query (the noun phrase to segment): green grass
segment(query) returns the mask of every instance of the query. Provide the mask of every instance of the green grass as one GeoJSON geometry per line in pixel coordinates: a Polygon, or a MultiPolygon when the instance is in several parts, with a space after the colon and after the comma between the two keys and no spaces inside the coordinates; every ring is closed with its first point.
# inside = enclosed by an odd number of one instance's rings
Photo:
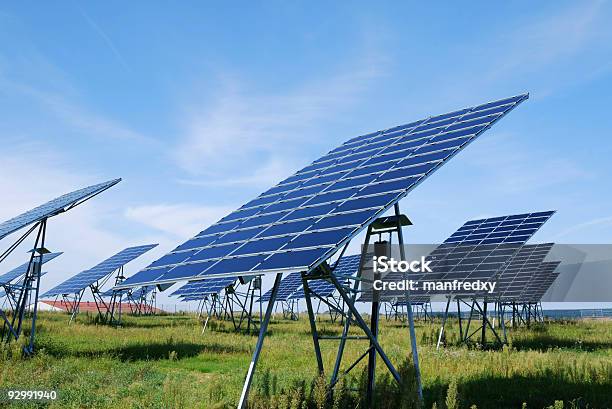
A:
{"type": "MultiPolygon", "coordinates": [[[[44,313],[40,315],[37,339],[37,354],[31,359],[22,358],[17,344],[0,348],[0,389],[56,389],[60,395],[58,401],[40,406],[55,408],[212,408],[235,407],[256,340],[254,335],[236,334],[230,330],[231,324],[217,323],[202,335],[200,322],[193,316],[126,317],[124,327],[116,328],[96,324],[94,320],[83,315],[69,327],[66,314],[44,313]]],[[[453,393],[446,394],[452,382],[459,408],[501,408],[544,408],[563,400],[566,407],[612,408],[612,321],[593,321],[551,323],[509,331],[510,346],[498,351],[457,346],[458,326],[451,322],[447,329],[447,347],[437,352],[435,346],[439,324],[416,324],[426,408],[453,407],[453,393]]],[[[317,376],[308,321],[303,317],[297,322],[276,319],[271,323],[255,378],[251,402],[254,408],[287,408],[316,407],[350,408],[364,405],[352,388],[363,389],[365,360],[335,389],[332,400],[324,407],[327,382],[317,376]]],[[[408,382],[399,388],[387,375],[382,361],[378,361],[377,393],[381,408],[414,407],[413,388],[408,356],[410,343],[406,327],[399,322],[382,320],[380,339],[390,358],[403,372],[408,382]]],[[[327,372],[332,369],[338,341],[321,341],[323,358],[327,372]]],[[[364,341],[348,341],[344,364],[357,358],[368,344],[364,341]]],[[[322,334],[340,334],[340,324],[323,321],[318,324],[322,334]]]]}

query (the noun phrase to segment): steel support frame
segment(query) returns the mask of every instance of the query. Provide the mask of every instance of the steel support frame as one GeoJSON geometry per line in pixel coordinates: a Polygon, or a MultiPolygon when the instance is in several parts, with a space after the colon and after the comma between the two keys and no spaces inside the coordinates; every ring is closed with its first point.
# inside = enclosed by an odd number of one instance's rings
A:
{"type": "Polygon", "coordinates": [[[471,304],[467,303],[462,297],[457,297],[458,316],[460,331],[460,339],[462,343],[469,343],[472,338],[477,334],[480,333],[479,341],[481,346],[485,347],[487,344],[486,334],[488,326],[495,338],[493,345],[502,345],[508,342],[505,338],[500,337],[489,317],[487,310],[489,301],[485,299],[481,301],[475,298],[470,298],[471,304]],[[462,303],[469,307],[469,314],[467,324],[464,329],[462,323],[463,318],[458,304],[462,303]],[[475,316],[478,317],[479,326],[470,333],[470,328],[475,316]]]}
{"type": "MultiPolygon", "coordinates": [[[[319,340],[328,339],[340,340],[330,383],[332,388],[338,382],[339,377],[347,374],[366,356],[379,356],[397,383],[401,383],[401,377],[378,341],[377,336],[368,325],[355,306],[356,297],[361,279],[361,270],[365,263],[366,251],[362,251],[358,276],[349,285],[343,285],[333,273],[332,269],[324,262],[313,274],[302,274],[307,310],[313,341],[316,362],[319,373],[324,374],[324,369],[319,340]],[[315,312],[312,305],[311,292],[308,286],[308,279],[321,279],[321,273],[333,284],[347,309],[341,337],[326,337],[320,336],[317,329],[315,312]],[[368,340],[370,345],[357,361],[351,364],[347,369],[340,373],[344,349],[348,339],[368,340]],[[349,329],[352,322],[363,331],[364,336],[359,337],[349,336],[349,329]]],[[[274,308],[282,273],[277,273],[267,307],[265,316],[261,324],[257,343],[247,373],[238,405],[238,409],[246,409],[248,398],[256,366],[258,362],[267,330],[274,308]]],[[[410,294],[405,291],[413,363],[415,367],[416,378],[419,398],[422,402],[422,390],[413,314],[410,301],[410,294]]],[[[400,215],[399,205],[395,204],[394,209],[399,221],[396,230],[402,260],[406,260],[400,215]]],[[[363,248],[367,250],[373,231],[372,226],[369,226],[363,248]]],[[[370,368],[374,369],[375,359],[370,368]]]]}
{"type": "Polygon", "coordinates": [[[12,340],[18,340],[22,333],[23,329],[28,317],[30,318],[30,332],[28,344],[23,347],[24,354],[29,356],[34,353],[34,347],[38,306],[42,262],[42,258],[37,262],[35,257],[42,256],[45,246],[47,217],[35,224],[0,256],[0,261],[2,261],[18,247],[33,231],[38,230],[33,249],[31,253],[29,263],[20,288],[13,288],[12,290],[15,297],[14,304],[9,303],[12,310],[9,317],[4,311],[0,309],[0,313],[3,323],[2,330],[0,333],[0,340],[8,343],[12,340]],[[27,311],[31,305],[31,311],[27,311]]]}

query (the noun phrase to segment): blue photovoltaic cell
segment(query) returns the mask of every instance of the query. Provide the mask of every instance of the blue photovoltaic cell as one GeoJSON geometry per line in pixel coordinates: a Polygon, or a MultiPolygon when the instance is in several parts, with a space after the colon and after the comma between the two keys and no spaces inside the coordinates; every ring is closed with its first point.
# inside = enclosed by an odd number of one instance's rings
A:
{"type": "MultiPolygon", "coordinates": [[[[25,263],[4,274],[0,276],[0,285],[6,284],[19,277],[26,273],[29,265],[29,261],[25,263]]],[[[52,260],[62,254],[62,252],[57,252],[55,253],[47,253],[42,256],[42,260],[43,264],[44,264],[52,260]]],[[[35,256],[34,259],[35,262],[39,261],[41,256],[35,256]]]]}
{"type": "Polygon", "coordinates": [[[178,296],[184,299],[188,298],[191,300],[201,299],[213,294],[217,294],[227,287],[231,285],[236,281],[237,277],[225,277],[202,281],[193,281],[186,284],[172,293],[171,296],[178,296]]]}
{"type": "MultiPolygon", "coordinates": [[[[282,279],[280,283],[275,301],[284,301],[288,300],[292,293],[294,293],[302,284],[301,272],[296,272],[288,275],[282,279]]],[[[259,301],[264,302],[269,301],[272,293],[273,288],[264,293],[259,301]]]]}
{"type": "Polygon", "coordinates": [[[355,255],[343,256],[333,270],[333,274],[339,279],[352,277],[356,275],[359,269],[361,257],[360,253],[355,255]]]}
{"type": "Polygon", "coordinates": [[[63,195],[0,224],[0,240],[8,235],[29,225],[55,215],[72,207],[111,187],[121,181],[121,179],[116,179],[94,185],[63,195]]]}
{"type": "Polygon", "coordinates": [[[75,294],[81,291],[97,281],[109,275],[124,265],[157,246],[157,244],[146,245],[127,248],[116,254],[92,268],[84,271],[74,276],[47,292],[42,296],[46,297],[65,294],[75,294]]]}
{"type": "MultiPolygon", "coordinates": [[[[360,254],[355,255],[343,256],[335,266],[332,273],[342,282],[355,276],[358,272],[361,258],[360,254]]],[[[329,297],[333,295],[336,290],[336,287],[328,281],[323,279],[316,279],[308,282],[308,286],[311,291],[322,297],[329,297]]],[[[288,299],[299,299],[304,298],[303,286],[302,286],[292,294],[288,299]]]]}
{"type": "Polygon", "coordinates": [[[353,138],[222,219],[172,251],[172,255],[185,253],[186,258],[180,262],[160,261],[152,264],[143,271],[159,270],[158,273],[136,275],[120,285],[128,287],[145,284],[176,282],[171,270],[184,265],[202,264],[203,268],[191,268],[194,276],[181,279],[202,279],[222,276],[255,275],[270,273],[308,271],[333,255],[340,246],[348,241],[433,172],[498,120],[529,97],[525,94],[439,116],[435,116],[409,124],[353,138]],[[303,221],[299,230],[282,225],[290,221],[303,221]],[[255,257],[258,263],[240,262],[240,258],[255,257]],[[332,218],[343,217],[346,224],[332,222],[332,218]],[[361,213],[353,219],[346,216],[352,212],[361,213]],[[316,225],[326,216],[326,224],[321,227],[316,225]]]}
{"type": "Polygon", "coordinates": [[[544,243],[546,244],[527,245],[523,246],[512,259],[501,273],[493,280],[497,282],[496,287],[497,297],[502,300],[517,300],[525,288],[529,283],[550,251],[553,245],[552,243],[544,243]]]}
{"type": "Polygon", "coordinates": [[[519,297],[519,301],[526,302],[539,302],[543,296],[556,279],[560,272],[555,269],[560,265],[561,261],[555,261],[553,262],[543,262],[533,276],[532,279],[523,291],[519,297]]]}

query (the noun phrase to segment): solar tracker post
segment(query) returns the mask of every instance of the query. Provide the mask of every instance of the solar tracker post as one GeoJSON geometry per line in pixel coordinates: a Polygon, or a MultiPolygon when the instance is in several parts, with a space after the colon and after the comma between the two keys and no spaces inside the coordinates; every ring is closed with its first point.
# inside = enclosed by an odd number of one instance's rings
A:
{"type": "MultiPolygon", "coordinates": [[[[376,351],[371,340],[368,359],[368,374],[366,392],[366,401],[371,408],[374,403],[375,372],[376,362],[376,351]]],[[[374,338],[378,338],[378,326],[380,310],[380,292],[373,288],[373,296],[371,306],[370,328],[373,334],[374,338]]],[[[385,256],[390,258],[391,252],[390,243],[386,241],[379,241],[374,243],[374,255],[377,257],[385,256]]],[[[381,273],[375,271],[373,278],[375,281],[381,279],[381,273]]]]}
{"type": "MultiPolygon", "coordinates": [[[[423,401],[421,378],[417,347],[415,330],[411,304],[410,299],[410,292],[407,287],[404,292],[409,323],[409,330],[411,341],[411,350],[417,385],[417,389],[420,401],[423,401]]],[[[406,261],[406,257],[404,245],[402,226],[402,217],[398,203],[396,202],[394,206],[394,210],[397,221],[397,232],[399,244],[401,261],[406,261]]],[[[403,272],[403,279],[406,281],[408,277],[406,272],[403,272]]]]}
{"type": "Polygon", "coordinates": [[[438,339],[436,349],[439,350],[444,334],[445,325],[449,310],[449,307],[451,302],[451,298],[452,297],[448,296],[444,314],[443,317],[438,339]]]}
{"type": "Polygon", "coordinates": [[[307,280],[303,274],[302,276],[302,280],[305,299],[307,310],[313,341],[315,353],[315,357],[317,362],[317,366],[319,374],[322,374],[324,369],[323,364],[319,341],[319,335],[317,331],[316,323],[316,319],[314,314],[312,305],[310,292],[307,280]]]}
{"type": "MultiPolygon", "coordinates": [[[[16,340],[20,337],[23,326],[25,315],[31,296],[31,290],[35,290],[34,302],[38,303],[38,289],[40,285],[40,266],[43,260],[44,254],[48,253],[44,246],[46,231],[46,226],[47,218],[45,218],[35,224],[34,228],[29,230],[30,233],[36,230],[38,231],[33,249],[25,271],[21,288],[18,290],[19,294],[15,303],[10,321],[2,310],[3,326],[1,335],[7,344],[12,339],[16,340]]],[[[24,347],[24,353],[29,356],[33,351],[35,327],[37,312],[37,308],[34,308],[31,319],[33,324],[30,340],[28,345],[24,347]]],[[[20,238],[18,242],[22,242],[26,238],[20,238]]],[[[11,246],[11,252],[17,247],[11,246]]]]}
{"type": "MultiPolygon", "coordinates": [[[[346,316],[341,337],[339,344],[331,380],[332,387],[335,385],[339,378],[340,368],[351,322],[352,312],[350,308],[347,308],[346,316]]],[[[370,224],[367,229],[366,235],[359,260],[359,265],[356,276],[351,289],[351,301],[354,303],[356,299],[361,277],[361,273],[365,264],[367,251],[372,233],[372,225],[370,224]]],[[[348,307],[348,303],[343,294],[340,294],[344,303],[348,307]]]]}
{"type": "Polygon", "coordinates": [[[246,409],[247,405],[248,397],[256,366],[257,365],[262,348],[267,329],[272,313],[274,306],[274,304],[282,276],[282,273],[277,273],[276,275],[271,294],[266,311],[265,316],[260,327],[259,335],[247,373],[240,398],[238,405],[238,409],[246,409]]]}

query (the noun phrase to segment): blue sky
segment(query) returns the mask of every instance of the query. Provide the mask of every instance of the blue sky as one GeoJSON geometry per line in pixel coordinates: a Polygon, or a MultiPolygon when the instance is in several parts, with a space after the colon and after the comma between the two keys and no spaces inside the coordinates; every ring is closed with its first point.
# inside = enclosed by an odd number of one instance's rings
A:
{"type": "MultiPolygon", "coordinates": [[[[608,243],[612,240],[611,175],[612,85],[612,6],[604,1],[566,2],[557,1],[455,4],[395,3],[341,3],[285,2],[206,4],[201,2],[169,4],[109,2],[4,3],[0,5],[0,165],[0,216],[3,220],[67,191],[114,177],[124,177],[122,184],[50,224],[51,249],[66,251],[47,280],[49,287],[127,245],[160,242],[160,247],[132,267],[141,266],[350,137],[428,116],[528,91],[532,96],[404,200],[401,207],[416,224],[405,232],[411,242],[440,242],[469,218],[553,209],[559,211],[533,240],[573,243],[608,243]]],[[[6,261],[18,264],[22,254],[6,261]]]]}

